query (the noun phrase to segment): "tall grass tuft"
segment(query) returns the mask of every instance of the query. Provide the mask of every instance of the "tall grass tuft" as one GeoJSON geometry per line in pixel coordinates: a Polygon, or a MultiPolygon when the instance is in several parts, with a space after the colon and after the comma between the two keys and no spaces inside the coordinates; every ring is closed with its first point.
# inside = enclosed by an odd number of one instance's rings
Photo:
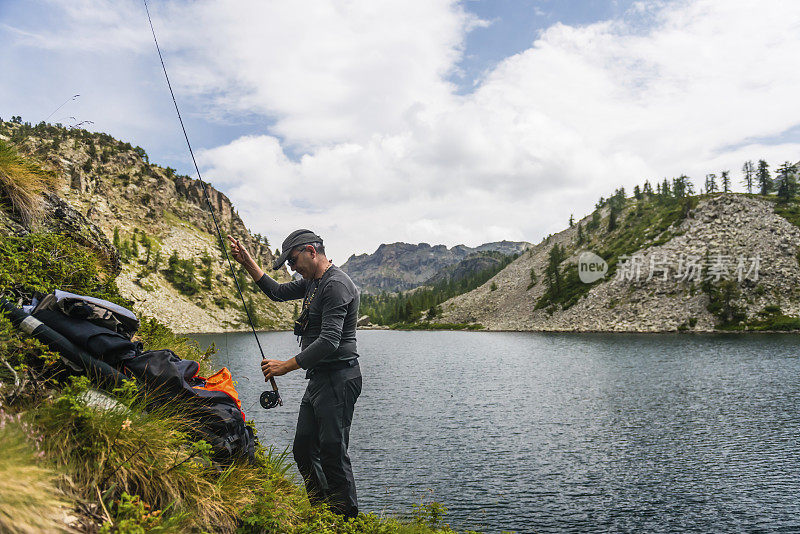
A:
{"type": "Polygon", "coordinates": [[[22,428],[15,422],[8,422],[6,412],[0,412],[0,489],[0,532],[19,533],[63,532],[67,529],[60,519],[64,517],[65,503],[63,496],[57,487],[55,474],[43,465],[43,460],[39,458],[22,428]]]}
{"type": "Polygon", "coordinates": [[[53,173],[45,170],[23,158],[13,147],[0,139],[0,199],[9,204],[12,211],[17,215],[24,226],[30,229],[35,221],[42,215],[44,205],[42,195],[45,191],[54,191],[58,185],[58,177],[53,173]]]}
{"type": "Polygon", "coordinates": [[[43,445],[46,456],[52,459],[64,476],[62,482],[76,500],[96,499],[101,494],[108,509],[125,494],[136,495],[155,510],[169,509],[171,514],[180,514],[187,527],[204,525],[220,532],[232,531],[235,526],[235,510],[226,507],[220,499],[215,470],[208,457],[209,447],[203,441],[195,442],[189,437],[192,423],[182,415],[178,406],[160,408],[145,412],[139,403],[129,398],[130,407],[120,404],[111,409],[92,406],[85,393],[89,383],[84,377],[72,381],[53,402],[44,403],[29,413],[30,419],[47,439],[43,445]]]}

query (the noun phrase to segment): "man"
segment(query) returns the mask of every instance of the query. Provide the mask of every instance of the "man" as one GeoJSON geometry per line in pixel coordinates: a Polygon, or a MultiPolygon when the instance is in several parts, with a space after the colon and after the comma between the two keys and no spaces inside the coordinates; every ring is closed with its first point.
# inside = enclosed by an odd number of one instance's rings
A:
{"type": "Polygon", "coordinates": [[[300,336],[300,353],[286,361],[265,358],[261,365],[265,380],[301,368],[306,369],[307,389],[301,402],[293,448],[294,457],[305,483],[309,498],[312,502],[327,501],[334,512],[347,517],[356,517],[358,510],[355,484],[348,454],[349,434],[355,403],[361,391],[362,381],[356,347],[356,329],[360,299],[358,291],[350,278],[326,257],[322,238],[309,230],[301,229],[291,233],[283,242],[280,255],[271,266],[277,271],[285,262],[303,278],[280,284],[265,274],[239,242],[230,236],[232,255],[245,268],[262,291],[273,301],[303,299],[300,316],[295,325],[295,334],[300,336]]]}

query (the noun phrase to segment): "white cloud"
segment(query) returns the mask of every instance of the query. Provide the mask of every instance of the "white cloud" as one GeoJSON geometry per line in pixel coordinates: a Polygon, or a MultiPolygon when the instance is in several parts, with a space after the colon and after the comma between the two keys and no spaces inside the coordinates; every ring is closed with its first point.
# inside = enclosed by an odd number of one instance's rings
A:
{"type": "Polygon", "coordinates": [[[427,0],[423,2],[362,0],[317,2],[311,7],[297,3],[224,0],[191,7],[175,5],[169,15],[170,43],[183,47],[178,73],[183,89],[202,94],[213,94],[215,105],[231,113],[257,112],[277,119],[270,130],[291,145],[312,150],[328,143],[362,140],[375,132],[396,133],[404,129],[403,115],[413,105],[438,105],[448,99],[453,87],[444,80],[458,60],[465,31],[478,23],[451,0],[427,0]]]}
{"type": "MultiPolygon", "coordinates": [[[[238,142],[203,155],[211,177],[236,176],[245,189],[232,194],[249,219],[259,221],[258,209],[276,213],[281,234],[305,222],[344,240],[338,250],[369,251],[380,243],[399,240],[473,244],[503,237],[535,240],[562,228],[571,211],[579,216],[590,210],[596,199],[618,187],[688,172],[699,186],[705,173],[730,168],[736,176],[744,159],[766,157],[797,159],[798,143],[725,149],[754,136],[776,135],[798,122],[800,103],[794,96],[800,75],[790,61],[800,53],[800,5],[769,1],[755,9],[745,2],[703,0],[676,4],[641,4],[637,9],[648,14],[649,28],[633,27],[620,20],[576,28],[558,24],[545,31],[530,49],[504,60],[471,95],[399,100],[382,121],[364,120],[359,110],[343,107],[326,108],[321,114],[345,115],[338,123],[361,123],[362,129],[343,128],[344,138],[337,142],[323,131],[315,140],[313,131],[294,137],[318,146],[296,163],[285,157],[274,139],[262,153],[271,164],[269,173],[259,171],[258,165],[235,169],[220,162],[244,158],[224,154],[244,149],[238,142]],[[252,188],[261,179],[277,194],[253,201],[252,188]]],[[[431,72],[439,76],[450,68],[457,39],[427,42],[443,58],[431,72]]],[[[356,63],[369,52],[367,42],[335,53],[341,64],[356,63]]],[[[391,94],[417,94],[421,87],[437,87],[428,77],[430,85],[411,83],[391,94]]],[[[383,95],[383,85],[366,77],[364,87],[370,94],[383,95]]]]}
{"type": "Polygon", "coordinates": [[[142,3],[131,1],[121,2],[113,0],[71,0],[67,2],[56,0],[46,0],[38,7],[42,10],[34,20],[33,29],[23,29],[13,25],[9,27],[10,31],[17,36],[16,44],[44,49],[51,51],[68,50],[104,54],[139,51],[151,43],[151,35],[141,30],[146,27],[146,19],[144,25],[132,23],[144,16],[142,3]],[[58,24],[53,27],[42,27],[47,15],[52,12],[57,13],[58,24]]]}
{"type": "MultiPolygon", "coordinates": [[[[474,245],[503,238],[535,240],[563,228],[571,212],[580,217],[617,187],[688,173],[699,187],[704,173],[730,169],[737,178],[743,160],[765,157],[774,165],[800,155],[798,140],[752,141],[776,136],[798,124],[800,73],[793,61],[800,53],[800,3],[769,0],[759,3],[724,0],[637,3],[624,19],[576,27],[557,24],[543,31],[529,49],[508,58],[491,70],[471,95],[456,95],[447,76],[457,70],[466,32],[482,22],[468,15],[459,4],[443,0],[414,2],[331,1],[312,4],[223,0],[159,5],[155,20],[174,82],[196,112],[235,123],[243,116],[264,118],[261,131],[200,153],[204,176],[229,194],[248,224],[277,243],[295,227],[313,227],[325,237],[336,260],[342,263],[350,253],[370,252],[383,242],[403,241],[474,245]]],[[[106,55],[127,47],[131,56],[152,57],[151,45],[137,37],[115,48],[108,26],[124,36],[134,29],[149,40],[147,25],[107,14],[108,2],[86,0],[70,8],[73,17],[96,8],[100,13],[89,17],[75,49],[106,55]]],[[[28,45],[69,47],[76,22],[63,31],[23,38],[28,45]]],[[[175,128],[153,112],[155,128],[175,128]]]]}

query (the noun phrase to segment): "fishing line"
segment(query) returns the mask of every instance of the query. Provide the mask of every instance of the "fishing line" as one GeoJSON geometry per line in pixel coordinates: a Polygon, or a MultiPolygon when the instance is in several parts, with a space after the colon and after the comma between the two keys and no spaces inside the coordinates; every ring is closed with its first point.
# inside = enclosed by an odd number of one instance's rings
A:
{"type": "MultiPolygon", "coordinates": [[[[191,157],[216,229],[219,238],[222,251],[228,264],[249,323],[263,360],[266,359],[252,320],[250,312],[246,304],[222,235],[204,182],[201,176],[179,109],[168,75],[149,11],[147,0],[143,0],[144,5],[159,58],[174,105],[191,157]]],[[[274,378],[269,378],[273,390],[263,392],[260,399],[263,408],[272,408],[283,403],[274,378]]]]}
{"type": "MultiPolygon", "coordinates": [[[[69,102],[74,100],[81,96],[78,94],[72,96],[66,100],[59,106],[48,115],[44,120],[46,123],[48,119],[60,109],[69,102]]],[[[75,119],[74,117],[70,117],[70,118],[75,119]]]]}

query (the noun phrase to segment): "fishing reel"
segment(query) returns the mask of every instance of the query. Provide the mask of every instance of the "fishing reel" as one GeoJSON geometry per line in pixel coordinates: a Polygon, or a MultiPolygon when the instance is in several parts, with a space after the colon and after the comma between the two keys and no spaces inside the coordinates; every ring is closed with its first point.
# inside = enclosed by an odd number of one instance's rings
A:
{"type": "Polygon", "coordinates": [[[283,404],[280,394],[277,390],[266,390],[261,394],[260,399],[260,404],[262,408],[267,409],[271,409],[283,404]]]}

